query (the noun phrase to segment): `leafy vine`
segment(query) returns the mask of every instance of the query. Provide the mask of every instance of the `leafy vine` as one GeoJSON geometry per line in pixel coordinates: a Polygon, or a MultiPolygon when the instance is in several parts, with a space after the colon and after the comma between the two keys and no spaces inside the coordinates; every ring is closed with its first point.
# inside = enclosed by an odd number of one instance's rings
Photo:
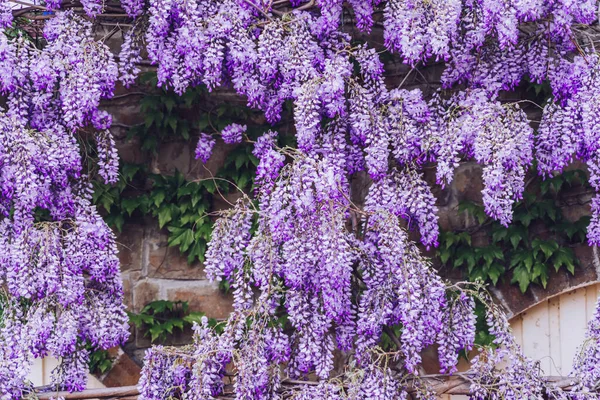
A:
{"type": "Polygon", "coordinates": [[[524,294],[532,283],[546,288],[552,267],[556,272],[563,268],[573,275],[578,262],[572,247],[585,242],[587,228],[590,219],[587,215],[573,222],[566,219],[558,205],[568,192],[576,189],[585,190],[589,188],[586,171],[578,169],[566,171],[551,178],[542,181],[532,189],[525,192],[522,200],[514,205],[514,221],[507,227],[491,219],[486,215],[483,205],[473,202],[461,202],[458,210],[477,221],[477,225],[466,230],[449,230],[441,232],[437,256],[444,267],[461,269],[469,280],[489,282],[495,285],[505,276],[512,284],[518,284],[524,294]],[[477,233],[480,243],[475,243],[473,239],[477,233]]]}

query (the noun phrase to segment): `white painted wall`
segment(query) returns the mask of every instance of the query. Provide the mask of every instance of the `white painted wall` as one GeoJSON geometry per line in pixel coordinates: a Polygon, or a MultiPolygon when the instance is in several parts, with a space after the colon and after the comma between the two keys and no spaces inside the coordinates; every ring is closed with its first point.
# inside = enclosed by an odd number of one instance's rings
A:
{"type": "MultiPolygon", "coordinates": [[[[48,357],[44,359],[36,359],[33,365],[29,378],[34,385],[35,386],[41,386],[51,384],[51,379],[50,379],[52,370],[58,365],[58,361],[54,358],[48,357]]],[[[88,377],[88,389],[97,388],[104,388],[105,386],[97,379],[94,376],[90,375],[88,377]]]]}
{"type": "Polygon", "coordinates": [[[557,376],[569,374],[577,349],[583,342],[588,321],[592,318],[600,290],[600,284],[593,284],[552,298],[541,303],[520,314],[510,321],[515,335],[523,350],[526,355],[539,362],[544,374],[557,376]]]}

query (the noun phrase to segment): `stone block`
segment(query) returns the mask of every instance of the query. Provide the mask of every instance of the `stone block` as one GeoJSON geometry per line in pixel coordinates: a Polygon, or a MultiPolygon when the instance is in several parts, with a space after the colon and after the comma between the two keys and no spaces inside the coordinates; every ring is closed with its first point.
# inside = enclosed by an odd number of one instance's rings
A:
{"type": "Polygon", "coordinates": [[[482,177],[482,167],[478,164],[470,162],[460,165],[455,171],[454,179],[451,184],[452,189],[457,201],[471,201],[480,203],[482,200],[481,192],[484,187],[482,177]]]}
{"type": "Polygon", "coordinates": [[[101,378],[101,382],[107,387],[116,387],[137,385],[140,377],[141,369],[127,354],[120,350],[119,354],[115,360],[111,369],[101,378]]]}
{"type": "Polygon", "coordinates": [[[123,225],[123,231],[118,234],[116,240],[117,244],[119,261],[120,261],[121,271],[138,271],[142,270],[142,245],[144,233],[144,227],[138,224],[128,223],[123,225]]]}
{"type": "MultiPolygon", "coordinates": [[[[123,163],[136,164],[144,164],[148,162],[148,156],[147,152],[141,150],[141,144],[139,138],[128,139],[124,138],[116,141],[116,145],[120,159],[123,163]]],[[[127,132],[127,129],[121,128],[112,128],[111,131],[116,136],[126,136],[127,132]]]]}
{"type": "Polygon", "coordinates": [[[133,283],[130,278],[128,274],[123,274],[122,277],[124,300],[125,305],[128,310],[132,310],[133,306],[133,283]]]}
{"type": "Polygon", "coordinates": [[[135,284],[133,291],[133,311],[138,312],[147,304],[152,301],[159,299],[159,284],[145,280],[143,280],[135,284]]]}
{"type": "Polygon", "coordinates": [[[162,143],[158,149],[158,154],[152,162],[152,170],[154,173],[165,174],[169,175],[179,171],[185,175],[189,173],[194,150],[189,142],[170,142],[168,143],[162,143]]]}
{"type": "Polygon", "coordinates": [[[145,241],[147,256],[146,275],[150,278],[188,280],[203,280],[207,278],[203,267],[198,261],[192,264],[188,264],[186,255],[181,254],[177,247],[167,247],[167,235],[156,230],[151,230],[149,235],[145,241]]]}
{"type": "Polygon", "coordinates": [[[572,204],[569,204],[565,206],[561,207],[562,215],[563,213],[564,218],[571,222],[576,222],[581,218],[585,216],[590,216],[591,214],[590,203],[585,203],[585,199],[580,202],[583,204],[579,204],[579,201],[572,204]]]}
{"type": "Polygon", "coordinates": [[[190,283],[184,286],[171,288],[167,289],[167,299],[171,301],[186,301],[189,303],[190,311],[204,312],[209,317],[219,319],[226,319],[233,310],[233,296],[230,294],[223,294],[216,285],[210,284],[207,282],[199,282],[194,284],[190,283]]]}

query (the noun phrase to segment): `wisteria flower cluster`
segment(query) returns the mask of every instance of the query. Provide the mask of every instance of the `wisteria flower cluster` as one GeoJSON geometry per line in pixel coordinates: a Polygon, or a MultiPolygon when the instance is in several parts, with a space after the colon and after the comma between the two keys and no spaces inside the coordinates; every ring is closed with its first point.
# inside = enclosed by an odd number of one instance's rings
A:
{"type": "Polygon", "coordinates": [[[53,356],[61,361],[51,375],[56,389],[81,390],[86,386],[89,354],[87,346],[104,350],[124,342],[128,335],[128,326],[123,304],[123,291],[114,235],[93,206],[91,185],[86,177],[76,136],[79,129],[90,127],[96,134],[98,173],[107,183],[117,181],[118,158],[113,137],[109,130],[111,117],[99,108],[100,100],[112,94],[117,75],[117,67],[109,48],[94,39],[92,24],[70,12],[60,12],[46,24],[44,33],[47,45],[40,50],[22,35],[11,38],[0,34],[0,67],[2,78],[0,89],[6,97],[6,107],[0,110],[0,285],[5,291],[0,309],[0,398],[19,399],[24,393],[26,379],[35,358],[53,356]]]}
{"type": "MultiPolygon", "coordinates": [[[[298,398],[338,398],[345,390],[329,381],[334,369],[334,349],[352,352],[356,367],[344,382],[361,382],[352,392],[358,398],[402,398],[408,395],[401,377],[418,373],[422,351],[437,342],[442,372],[455,372],[459,352],[474,349],[476,292],[449,291],[410,237],[409,231],[416,228],[423,246],[436,247],[438,233],[436,201],[423,176],[423,167],[435,162],[438,185],[449,185],[461,159],[473,159],[483,165],[483,200],[487,214],[506,225],[512,221],[512,205],[523,196],[525,175],[537,154],[540,172],[547,175],[563,169],[575,156],[589,162],[594,175],[594,119],[596,61],[592,54],[573,56],[572,28],[595,20],[592,1],[567,4],[556,1],[521,2],[463,1],[348,1],[360,29],[370,31],[375,10],[383,6],[385,46],[414,68],[434,57],[446,61],[441,90],[427,94],[418,89],[389,88],[384,80],[384,66],[374,48],[353,44],[350,37],[339,30],[345,5],[340,1],[317,1],[315,11],[294,11],[279,18],[269,2],[222,1],[180,4],[158,0],[150,2],[150,25],[145,35],[150,60],[158,66],[159,83],[180,92],[200,81],[210,89],[226,85],[247,98],[249,106],[261,109],[270,123],[277,123],[287,100],[293,103],[297,150],[277,149],[275,132],[270,131],[255,142],[254,155],[258,157],[256,207],[246,198],[217,222],[207,257],[207,268],[214,279],[228,279],[234,289],[236,312],[227,324],[240,331],[238,319],[273,318],[283,310],[288,316],[286,363],[285,373],[294,379],[314,373],[323,383],[298,390],[298,398]],[[513,89],[527,76],[534,82],[549,81],[553,94],[537,136],[522,105],[501,100],[500,92],[513,89]],[[402,373],[386,370],[377,351],[379,342],[390,326],[401,326],[396,362],[402,373]],[[350,177],[364,170],[373,182],[365,199],[355,199],[350,177]],[[581,135],[570,128],[581,126],[581,135]]],[[[482,350],[473,362],[472,398],[536,398],[549,391],[532,362],[524,357],[511,337],[503,313],[491,305],[487,320],[499,348],[482,350]],[[496,367],[501,361],[509,363],[503,372],[496,367]]],[[[226,357],[237,369],[236,393],[243,398],[273,398],[279,387],[280,369],[271,370],[270,358],[257,355],[251,358],[226,357]],[[253,382],[245,377],[261,376],[253,382]]],[[[253,354],[275,338],[269,329],[257,322],[251,333],[239,331],[232,355],[244,349],[253,354]]],[[[206,163],[215,142],[211,135],[201,134],[196,156],[206,163]]],[[[234,123],[220,132],[225,143],[239,143],[245,127],[234,123]]],[[[424,383],[419,392],[423,398],[434,397],[424,383]]],[[[212,393],[213,378],[204,383],[204,393],[212,393]]],[[[589,241],[593,243],[595,229],[592,222],[589,241]]],[[[231,349],[231,336],[225,336],[226,348],[231,349]]],[[[196,369],[195,383],[205,375],[196,369]]],[[[303,1],[291,4],[301,9],[303,1]]]]}
{"type": "MultiPolygon", "coordinates": [[[[180,93],[195,85],[233,89],[275,126],[281,119],[286,103],[293,112],[296,148],[278,148],[278,134],[271,129],[255,141],[253,154],[258,158],[255,194],[246,194],[216,222],[205,266],[211,279],[228,279],[234,292],[235,308],[219,336],[205,320],[195,327],[195,344],[180,350],[157,347],[149,350],[140,385],[142,399],[211,399],[223,393],[228,374],[238,399],[278,399],[285,390],[283,376],[300,379],[315,377],[319,382],[291,389],[293,397],[303,399],[367,398],[372,399],[407,398],[410,390],[425,400],[436,396],[419,374],[424,349],[437,344],[441,371],[455,373],[459,351],[475,351],[475,301],[486,303],[488,329],[496,338],[496,347],[480,349],[471,366],[471,397],[501,399],[581,396],[598,385],[596,347],[578,363],[578,394],[566,394],[549,388],[512,339],[505,316],[484,293],[464,285],[446,285],[416,244],[429,248],[438,246],[437,202],[423,172],[434,164],[437,185],[449,185],[460,160],[473,159],[483,166],[483,201],[487,214],[506,225],[512,221],[512,205],[523,196],[525,174],[537,156],[539,173],[545,177],[563,169],[575,158],[588,163],[593,187],[600,193],[599,89],[600,63],[586,29],[596,20],[597,1],[537,0],[326,0],[285,2],[261,0],[122,0],[122,7],[134,24],[125,34],[118,60],[94,34],[92,20],[104,11],[104,2],[89,0],[81,2],[88,19],[61,9],[60,1],[50,1],[43,46],[37,48],[22,34],[0,35],[0,87],[7,104],[0,114],[0,286],[6,288],[0,321],[0,396],[19,399],[32,358],[53,354],[64,361],[54,374],[57,385],[73,390],[84,388],[85,342],[103,349],[119,343],[127,334],[114,237],[91,204],[90,187],[75,136],[82,129],[94,131],[99,175],[108,183],[116,181],[118,162],[109,114],[101,109],[100,100],[112,96],[117,78],[126,86],[134,85],[143,55],[157,68],[158,84],[180,93]],[[439,87],[427,91],[389,86],[378,48],[358,43],[344,26],[352,14],[358,29],[368,34],[376,22],[383,25],[384,49],[400,57],[416,75],[430,62],[444,61],[439,87]],[[525,80],[550,84],[551,93],[536,135],[523,103],[507,101],[504,95],[525,80]],[[366,196],[357,192],[352,180],[360,174],[370,181],[366,196]],[[346,359],[347,371],[334,377],[336,354],[346,359]],[[379,345],[386,336],[394,342],[394,351],[384,352],[379,345]]],[[[200,132],[195,154],[204,164],[211,158],[218,133],[228,145],[245,141],[247,125],[234,123],[217,132],[200,132]]],[[[600,244],[600,194],[593,201],[589,243],[600,244]]],[[[12,22],[12,14],[1,1],[0,24],[6,29],[12,22]]],[[[590,343],[598,343],[598,313],[589,333],[590,343]]]]}

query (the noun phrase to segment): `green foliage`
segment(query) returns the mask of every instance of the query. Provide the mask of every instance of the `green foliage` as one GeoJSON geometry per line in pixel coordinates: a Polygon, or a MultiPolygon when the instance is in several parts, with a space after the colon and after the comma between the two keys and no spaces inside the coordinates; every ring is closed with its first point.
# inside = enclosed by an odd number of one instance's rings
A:
{"type": "Polygon", "coordinates": [[[557,204],[566,189],[587,186],[586,172],[579,170],[572,170],[543,181],[538,186],[535,191],[526,191],[523,200],[515,204],[513,223],[507,227],[489,219],[485,213],[482,205],[471,202],[460,203],[459,211],[467,213],[478,222],[478,226],[471,231],[441,231],[440,242],[437,254],[441,263],[446,266],[463,270],[470,281],[490,282],[495,285],[503,277],[510,277],[510,282],[518,285],[523,293],[534,283],[546,288],[552,267],[557,273],[562,267],[573,275],[578,262],[571,246],[585,241],[589,217],[583,217],[575,222],[567,221],[557,204]],[[473,237],[476,233],[483,244],[473,245],[473,237]]]}
{"type": "Polygon", "coordinates": [[[111,226],[121,231],[126,220],[137,215],[142,216],[149,215],[156,217],[159,228],[166,228],[168,232],[168,246],[177,246],[182,253],[187,254],[190,264],[196,260],[203,261],[207,242],[210,238],[213,222],[209,215],[212,210],[214,198],[217,186],[221,186],[222,191],[228,190],[227,183],[220,181],[207,180],[198,182],[188,182],[181,173],[177,172],[174,176],[166,176],[147,173],[142,166],[124,165],[121,169],[120,181],[114,186],[108,186],[96,181],[94,187],[93,201],[105,211],[105,220],[111,226]],[[146,190],[135,190],[136,183],[146,190]]]}
{"type": "Polygon", "coordinates": [[[381,333],[381,337],[379,342],[379,346],[385,351],[396,351],[400,350],[398,346],[399,341],[397,338],[401,337],[402,331],[402,325],[401,324],[385,327],[383,332],[381,333]]]}
{"type": "MultiPolygon", "coordinates": [[[[143,308],[139,314],[133,313],[128,313],[130,324],[135,325],[137,328],[145,330],[145,335],[150,337],[152,342],[165,342],[170,335],[173,335],[176,330],[182,331],[187,327],[191,327],[195,322],[199,324],[205,313],[195,312],[189,312],[189,307],[187,302],[181,301],[174,302],[165,300],[158,300],[148,304],[143,308]]],[[[209,325],[217,328],[217,331],[220,326],[215,319],[209,319],[209,325]]]]}
{"type": "MultiPolygon", "coordinates": [[[[161,89],[155,93],[144,96],[140,102],[140,108],[144,118],[144,122],[131,128],[128,133],[129,138],[136,137],[140,139],[142,150],[150,151],[156,153],[159,143],[173,138],[189,140],[194,128],[204,129],[200,125],[198,120],[201,116],[194,118],[189,117],[193,110],[194,105],[201,96],[207,92],[203,86],[197,86],[188,90],[180,96],[171,90],[161,89]]],[[[157,79],[155,73],[148,73],[140,76],[140,83],[155,88],[157,79]]]]}
{"type": "Polygon", "coordinates": [[[102,375],[111,369],[114,360],[110,356],[109,352],[106,350],[95,350],[94,352],[90,345],[87,345],[88,350],[92,350],[90,354],[90,358],[88,362],[88,365],[90,373],[98,375],[102,375]]]}

